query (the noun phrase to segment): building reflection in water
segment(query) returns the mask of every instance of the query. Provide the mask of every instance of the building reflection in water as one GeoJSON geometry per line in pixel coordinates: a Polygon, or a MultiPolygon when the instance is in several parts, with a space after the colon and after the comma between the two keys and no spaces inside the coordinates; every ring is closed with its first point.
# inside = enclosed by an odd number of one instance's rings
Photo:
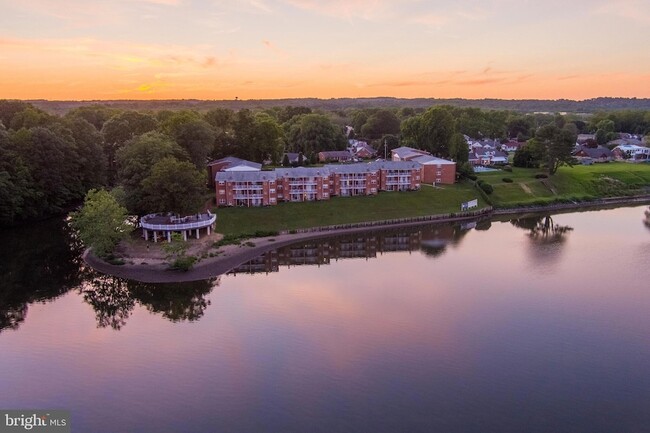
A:
{"type": "Polygon", "coordinates": [[[468,222],[461,224],[440,224],[390,230],[375,231],[359,234],[345,235],[299,243],[277,249],[264,254],[233,269],[229,274],[247,273],[245,274],[279,272],[280,267],[311,265],[315,266],[328,265],[332,261],[363,258],[368,259],[375,258],[379,255],[392,252],[410,252],[421,251],[430,256],[437,256],[443,254],[449,245],[457,245],[470,230],[476,227],[476,222],[468,222]]]}

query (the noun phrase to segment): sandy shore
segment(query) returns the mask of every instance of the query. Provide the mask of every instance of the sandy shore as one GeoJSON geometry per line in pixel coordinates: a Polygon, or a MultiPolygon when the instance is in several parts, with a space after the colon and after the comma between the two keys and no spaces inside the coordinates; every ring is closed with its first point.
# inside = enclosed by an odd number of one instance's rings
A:
{"type": "MultiPolygon", "coordinates": [[[[88,250],[84,251],[83,260],[97,271],[123,278],[146,282],[157,283],[195,281],[213,278],[223,274],[271,250],[298,242],[346,234],[443,223],[447,222],[476,220],[476,216],[441,219],[427,222],[422,221],[345,229],[279,235],[271,237],[249,239],[241,245],[231,245],[223,246],[216,250],[211,245],[222,237],[219,233],[197,240],[192,240],[188,253],[199,257],[204,256],[210,251],[217,256],[203,258],[190,270],[186,272],[169,270],[160,247],[143,240],[135,241],[117,251],[126,257],[125,265],[112,265],[96,257],[88,250]]],[[[650,202],[650,196],[639,196],[608,199],[584,203],[562,204],[524,208],[500,209],[484,216],[510,215],[537,212],[551,212],[590,208],[643,204],[650,202]]]]}

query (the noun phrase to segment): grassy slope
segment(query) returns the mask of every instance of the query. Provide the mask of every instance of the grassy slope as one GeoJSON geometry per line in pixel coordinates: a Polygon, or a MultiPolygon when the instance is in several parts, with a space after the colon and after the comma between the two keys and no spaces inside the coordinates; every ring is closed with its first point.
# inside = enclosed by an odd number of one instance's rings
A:
{"type": "MultiPolygon", "coordinates": [[[[427,186],[416,192],[398,193],[381,193],[374,197],[335,197],[328,201],[297,203],[282,203],[276,206],[253,208],[218,208],[217,232],[230,235],[251,235],[258,231],[275,231],[340,224],[411,217],[454,212],[459,211],[461,203],[478,197],[480,207],[487,205],[469,181],[437,189],[427,186]]],[[[542,204],[560,200],[578,200],[638,193],[643,188],[650,186],[650,164],[631,164],[618,162],[588,166],[561,167],[557,173],[547,179],[535,179],[534,175],[541,170],[514,168],[512,173],[500,171],[480,174],[479,178],[492,184],[495,192],[489,197],[496,207],[510,207],[520,205],[542,204]],[[505,177],[513,179],[514,183],[506,183],[501,180],[505,177]]]]}
{"type": "Polygon", "coordinates": [[[493,172],[479,174],[479,178],[491,183],[494,188],[494,192],[490,197],[496,207],[502,207],[549,202],[559,200],[579,200],[610,196],[620,196],[637,193],[641,189],[650,185],[650,164],[632,164],[620,162],[602,164],[596,164],[589,166],[561,167],[555,175],[545,179],[535,179],[534,175],[541,171],[534,169],[513,168],[513,173],[503,172],[493,172]],[[501,180],[505,177],[513,179],[514,183],[506,183],[501,180]]]}
{"type": "Polygon", "coordinates": [[[448,185],[438,189],[427,186],[416,192],[384,192],[372,197],[335,197],[327,201],[298,203],[281,203],[276,206],[249,208],[220,208],[216,210],[218,215],[217,232],[234,235],[251,234],[257,231],[274,231],[340,224],[411,217],[447,213],[460,211],[460,203],[479,197],[480,208],[486,205],[469,183],[462,183],[455,185],[448,185]]]}

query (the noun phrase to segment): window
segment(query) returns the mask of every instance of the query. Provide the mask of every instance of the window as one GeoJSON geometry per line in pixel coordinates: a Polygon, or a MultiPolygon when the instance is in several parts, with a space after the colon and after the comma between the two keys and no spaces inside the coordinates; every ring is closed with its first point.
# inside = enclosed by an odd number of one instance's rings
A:
{"type": "Polygon", "coordinates": [[[223,181],[219,181],[219,185],[223,185],[226,183],[223,181]]]}
{"type": "Polygon", "coordinates": [[[276,203],[276,199],[274,198],[270,198],[270,203],[276,203]]]}
{"type": "Polygon", "coordinates": [[[219,204],[225,204],[226,202],[226,200],[224,199],[220,199],[219,202],[219,204]]]}
{"type": "Polygon", "coordinates": [[[371,184],[375,185],[377,183],[376,179],[372,179],[371,184]]]}
{"type": "Polygon", "coordinates": [[[437,178],[436,181],[436,183],[441,183],[441,178],[437,178]]]}
{"type": "Polygon", "coordinates": [[[377,189],[375,188],[371,188],[370,192],[372,193],[376,193],[377,191],[377,189]]]}
{"type": "Polygon", "coordinates": [[[326,191],[325,193],[324,191],[323,196],[325,198],[329,197],[329,195],[326,191]]]}
{"type": "Polygon", "coordinates": [[[222,195],[225,194],[225,189],[221,189],[218,191],[220,192],[218,193],[222,195]]]}
{"type": "Polygon", "coordinates": [[[273,188],[271,189],[270,190],[271,195],[272,194],[276,192],[277,191],[273,188]]]}

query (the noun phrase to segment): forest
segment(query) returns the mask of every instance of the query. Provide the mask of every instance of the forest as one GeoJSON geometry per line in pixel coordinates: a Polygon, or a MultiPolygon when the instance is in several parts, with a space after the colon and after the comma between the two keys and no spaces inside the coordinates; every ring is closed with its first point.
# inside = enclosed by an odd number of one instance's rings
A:
{"type": "Polygon", "coordinates": [[[601,136],[608,140],[616,131],[644,135],[650,134],[650,110],[600,111],[592,114],[524,113],[513,110],[495,110],[447,105],[390,107],[344,108],[315,108],[305,105],[276,105],[265,108],[238,108],[216,107],[205,109],[200,101],[192,108],[161,109],[145,108],[150,102],[143,101],[137,110],[106,103],[83,104],[56,112],[43,109],[41,104],[12,100],[0,100],[0,225],[10,225],[65,213],[80,204],[89,189],[108,189],[129,212],[135,215],[159,211],[194,212],[211,197],[207,185],[206,162],[226,156],[234,156],[271,165],[279,165],[285,152],[303,153],[305,164],[315,163],[318,151],[346,149],[348,138],[365,140],[375,147],[389,150],[403,144],[424,149],[435,155],[454,159],[461,165],[467,158],[467,148],[462,135],[478,138],[530,140],[545,126],[553,125],[572,134],[601,131],[601,136]]]}

